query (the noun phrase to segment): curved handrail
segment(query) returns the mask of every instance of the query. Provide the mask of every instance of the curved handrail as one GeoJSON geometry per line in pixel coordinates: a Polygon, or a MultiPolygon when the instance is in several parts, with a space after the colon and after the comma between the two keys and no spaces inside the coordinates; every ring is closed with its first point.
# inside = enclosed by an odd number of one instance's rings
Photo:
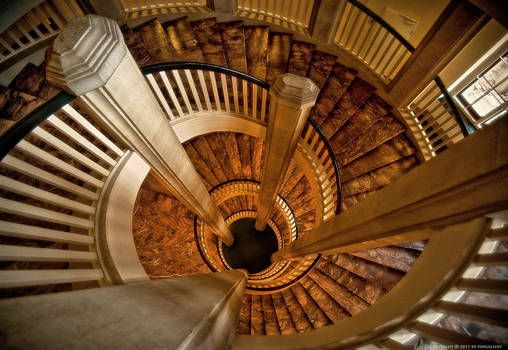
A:
{"type": "Polygon", "coordinates": [[[434,80],[436,84],[440,89],[452,112],[455,118],[455,120],[459,126],[464,137],[465,137],[471,134],[476,130],[474,126],[467,120],[461,115],[457,106],[450,95],[449,95],[448,91],[438,75],[434,80]]]}
{"type": "Polygon", "coordinates": [[[48,118],[55,112],[73,100],[76,97],[74,96],[62,91],[54,97],[36,108],[6,130],[0,137],[0,161],[14,148],[14,146],[18,143],[42,122],[48,118]]]}
{"type": "Polygon", "coordinates": [[[336,215],[340,213],[342,205],[342,188],[340,178],[340,173],[338,163],[336,159],[335,154],[332,147],[329,142],[324,133],[315,120],[309,117],[308,120],[309,123],[314,129],[318,134],[321,140],[324,144],[330,156],[332,164],[334,168],[335,172],[337,190],[337,201],[335,211],[336,215]]]}
{"type": "Polygon", "coordinates": [[[364,12],[371,17],[384,28],[388,31],[403,45],[411,52],[415,52],[415,48],[399,33],[379,16],[360,2],[356,0],[348,0],[348,2],[359,9],[364,12]]]}
{"type": "Polygon", "coordinates": [[[234,76],[240,79],[246,80],[266,89],[270,89],[270,85],[262,80],[248,74],[229,68],[212,64],[207,63],[195,62],[163,62],[165,63],[160,63],[146,66],[139,68],[144,75],[166,70],[181,70],[185,69],[192,70],[202,70],[213,71],[218,73],[222,73],[234,76]]]}

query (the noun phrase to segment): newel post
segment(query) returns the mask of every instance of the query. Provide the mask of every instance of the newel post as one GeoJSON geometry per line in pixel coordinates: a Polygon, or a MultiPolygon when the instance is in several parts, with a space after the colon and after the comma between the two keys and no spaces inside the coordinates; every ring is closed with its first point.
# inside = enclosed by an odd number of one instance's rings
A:
{"type": "Polygon", "coordinates": [[[114,20],[94,15],[87,15],[73,20],[62,31],[55,40],[50,52],[47,69],[47,79],[52,83],[80,97],[99,117],[103,123],[144,159],[165,183],[173,194],[210,226],[219,237],[228,245],[233,244],[233,237],[190,160],[165,116],[155,97],[124,42],[120,29],[114,20]]]}
{"type": "Polygon", "coordinates": [[[289,165],[294,153],[303,128],[307,120],[310,110],[315,103],[319,92],[318,87],[308,78],[288,73],[277,77],[270,90],[270,108],[266,136],[265,154],[264,155],[261,187],[259,196],[258,209],[255,226],[257,230],[263,231],[268,221],[278,193],[281,187],[289,165]]]}

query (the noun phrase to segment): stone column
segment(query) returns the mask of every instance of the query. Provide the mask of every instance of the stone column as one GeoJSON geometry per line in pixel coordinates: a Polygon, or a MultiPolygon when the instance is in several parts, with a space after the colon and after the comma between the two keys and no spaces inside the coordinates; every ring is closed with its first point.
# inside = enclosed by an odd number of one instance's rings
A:
{"type": "Polygon", "coordinates": [[[429,161],[419,166],[384,188],[353,207],[331,219],[317,228],[307,233],[304,238],[295,242],[272,255],[273,262],[300,257],[310,254],[321,253],[325,255],[354,251],[428,238],[437,230],[447,226],[467,221],[481,216],[508,208],[508,122],[505,118],[494,124],[476,132],[429,161]]]}
{"type": "Polygon", "coordinates": [[[259,196],[258,209],[255,226],[258,231],[264,230],[275,202],[276,197],[279,191],[294,153],[303,128],[307,120],[311,107],[315,104],[319,89],[310,79],[289,73],[277,77],[270,90],[270,107],[266,138],[261,187],[259,196]]]}
{"type": "Polygon", "coordinates": [[[190,160],[169,123],[139,68],[124,43],[121,31],[114,20],[94,15],[89,15],[77,18],[69,23],[55,40],[49,55],[47,70],[47,79],[52,83],[78,96],[96,113],[100,120],[143,158],[159,176],[174,195],[211,227],[218,236],[228,245],[233,244],[233,237],[190,160]]]}
{"type": "Polygon", "coordinates": [[[130,348],[148,349],[230,349],[236,334],[236,328],[246,283],[246,273],[233,271],[203,274],[140,282],[108,287],[0,300],[0,321],[2,325],[2,344],[4,348],[53,348],[57,343],[59,348],[122,349],[130,348]]]}

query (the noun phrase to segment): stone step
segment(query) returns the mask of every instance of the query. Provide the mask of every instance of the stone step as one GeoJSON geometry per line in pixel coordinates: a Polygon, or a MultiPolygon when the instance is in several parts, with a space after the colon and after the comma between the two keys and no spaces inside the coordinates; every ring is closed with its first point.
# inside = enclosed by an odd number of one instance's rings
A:
{"type": "Polygon", "coordinates": [[[265,323],[265,329],[266,335],[279,335],[281,334],[278,323],[277,318],[273,304],[271,295],[262,295],[262,299],[263,315],[265,323]]]}
{"type": "Polygon", "coordinates": [[[359,297],[363,300],[372,305],[377,301],[385,294],[385,290],[379,285],[373,283],[329,261],[325,258],[322,257],[316,268],[321,272],[327,275],[346,288],[352,293],[359,297]]]}
{"type": "Polygon", "coordinates": [[[16,76],[11,82],[8,87],[10,89],[25,93],[29,95],[37,97],[44,100],[48,100],[57,95],[62,90],[48,83],[45,77],[46,64],[45,62],[37,66],[31,63],[27,64],[16,76]]]}
{"type": "Polygon", "coordinates": [[[375,248],[359,252],[350,253],[357,257],[374,262],[381,265],[403,272],[408,272],[418,257],[420,252],[404,248],[393,246],[389,246],[387,247],[375,248]]]}
{"type": "Polygon", "coordinates": [[[291,51],[289,60],[288,65],[288,72],[302,76],[306,76],[312,59],[312,54],[316,45],[300,41],[293,41],[291,47],[291,51]]]}
{"type": "Polygon", "coordinates": [[[309,69],[307,73],[307,77],[311,79],[320,89],[323,87],[331,72],[337,59],[335,55],[328,54],[321,51],[313,51],[313,53],[309,69]]]}
{"type": "Polygon", "coordinates": [[[328,319],[334,323],[338,321],[349,317],[350,315],[342,308],[340,304],[335,301],[325,290],[310,277],[306,277],[301,280],[301,283],[305,288],[308,293],[328,318],[328,319]]]}
{"type": "Polygon", "coordinates": [[[419,163],[415,156],[410,156],[405,158],[404,158],[352,179],[342,183],[342,188],[343,196],[351,196],[359,193],[377,190],[389,184],[399,177],[406,173],[419,163]]]}
{"type": "Polygon", "coordinates": [[[268,46],[268,39],[269,27],[265,26],[245,26],[245,40],[248,74],[264,81],[266,79],[268,46]]]}
{"type": "Polygon", "coordinates": [[[167,35],[169,41],[179,56],[186,61],[195,62],[205,62],[201,49],[190,24],[186,16],[174,20],[163,23],[162,25],[167,35]]]}
{"type": "Polygon", "coordinates": [[[405,127],[397,120],[392,115],[388,114],[371,125],[364,129],[363,133],[355,139],[348,142],[346,147],[338,148],[334,149],[340,153],[336,153],[337,162],[342,167],[366,153],[372,150],[381,144],[402,133],[405,131],[405,127]]]}
{"type": "Polygon", "coordinates": [[[311,297],[306,290],[300,283],[296,283],[291,289],[295,297],[307,316],[312,325],[316,329],[328,325],[331,323],[325,314],[311,297]]]}
{"type": "Polygon", "coordinates": [[[365,279],[374,284],[376,284],[382,287],[387,291],[391,290],[395,285],[404,275],[404,273],[398,270],[393,269],[368,260],[363,259],[353,255],[344,253],[342,253],[327,257],[329,261],[365,279]]]}
{"type": "Polygon", "coordinates": [[[150,54],[144,45],[140,37],[135,34],[133,30],[126,25],[123,25],[121,28],[122,33],[126,44],[133,57],[137,63],[141,67],[154,63],[150,54]]]}
{"type": "Polygon", "coordinates": [[[283,298],[281,293],[275,293],[271,294],[272,300],[277,318],[279,328],[282,335],[293,334],[297,333],[296,329],[290,314],[287,306],[283,298]]]}
{"type": "Polygon", "coordinates": [[[357,138],[363,131],[367,127],[371,125],[388,113],[390,106],[376,95],[372,95],[361,108],[357,110],[353,116],[345,123],[343,127],[330,138],[331,145],[337,149],[346,145],[348,141],[357,138]]]}
{"type": "Polygon", "coordinates": [[[355,79],[357,72],[336,62],[327,80],[321,90],[315,105],[311,111],[310,116],[312,118],[320,125],[321,125],[333,108],[341,98],[349,85],[355,79]]]}
{"type": "Polygon", "coordinates": [[[321,127],[325,135],[330,139],[355,113],[366,101],[374,92],[375,88],[363,80],[357,77],[353,80],[331,112],[328,115],[321,125],[321,127]]]}
{"type": "Polygon", "coordinates": [[[242,304],[241,306],[237,328],[237,334],[250,335],[251,323],[251,312],[252,296],[249,294],[245,294],[242,300],[242,304]]]}
{"type": "Polygon", "coordinates": [[[409,140],[404,134],[400,134],[361,156],[350,163],[341,169],[341,180],[345,182],[362,175],[404,158],[415,154],[416,150],[409,140]]]}
{"type": "Polygon", "coordinates": [[[26,93],[8,88],[0,87],[0,119],[12,121],[17,121],[45,102],[45,100],[26,93]]]}
{"type": "Polygon", "coordinates": [[[205,62],[227,67],[227,65],[220,29],[214,17],[202,20],[190,22],[194,35],[198,42],[204,57],[205,62]]]}
{"type": "Polygon", "coordinates": [[[176,50],[168,39],[167,35],[159,20],[157,19],[153,19],[132,29],[139,41],[141,41],[151,57],[150,64],[167,62],[172,61],[181,61],[182,59],[178,54],[176,50]]]}
{"type": "Polygon", "coordinates": [[[271,83],[278,76],[283,74],[287,72],[288,65],[290,52],[291,48],[292,36],[291,34],[274,32],[269,32],[268,41],[268,50],[267,67],[266,82],[271,83]]]}
{"type": "Polygon", "coordinates": [[[225,53],[227,63],[229,68],[237,70],[248,74],[246,54],[245,37],[243,22],[241,21],[233,21],[235,22],[219,23],[219,26],[225,53]]]}
{"type": "Polygon", "coordinates": [[[252,295],[251,314],[251,330],[250,335],[265,335],[265,322],[263,313],[262,300],[260,295],[252,295]]]}
{"type": "Polygon", "coordinates": [[[298,333],[302,333],[313,329],[313,326],[300,304],[293,293],[292,288],[282,290],[282,296],[285,304],[291,316],[291,318],[298,333]]]}
{"type": "Polygon", "coordinates": [[[351,315],[354,315],[362,311],[367,308],[369,304],[359,297],[357,296],[335,280],[317,269],[313,269],[309,274],[310,279],[311,278],[325,291],[345,310],[351,315]]]}

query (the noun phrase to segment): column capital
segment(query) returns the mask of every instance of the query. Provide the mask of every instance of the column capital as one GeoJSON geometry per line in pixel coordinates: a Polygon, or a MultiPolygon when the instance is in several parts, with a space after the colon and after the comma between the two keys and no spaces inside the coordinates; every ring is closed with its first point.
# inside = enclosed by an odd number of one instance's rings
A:
{"type": "Polygon", "coordinates": [[[310,105],[310,106],[314,105],[320,90],[311,79],[290,73],[286,73],[277,77],[273,83],[270,90],[270,94],[289,104],[303,106],[310,105]]]}
{"type": "Polygon", "coordinates": [[[50,50],[47,68],[47,78],[51,83],[76,95],[81,95],[105,85],[109,80],[128,52],[120,29],[114,20],[96,15],[87,15],[73,19],[60,33],[55,40],[50,50]]]}

